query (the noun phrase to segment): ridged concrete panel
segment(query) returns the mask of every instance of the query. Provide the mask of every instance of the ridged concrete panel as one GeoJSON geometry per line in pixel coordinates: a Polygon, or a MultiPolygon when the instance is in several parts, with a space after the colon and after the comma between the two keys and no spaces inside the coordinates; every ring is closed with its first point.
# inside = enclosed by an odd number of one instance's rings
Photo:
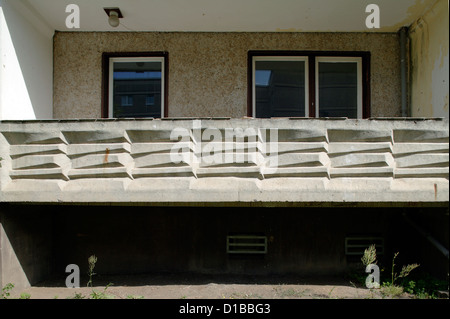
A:
{"type": "Polygon", "coordinates": [[[0,202],[146,202],[213,203],[236,202],[292,203],[311,202],[317,203],[336,202],[448,202],[449,151],[448,142],[448,119],[373,119],[369,120],[321,119],[288,119],[228,119],[126,120],[6,121],[0,123],[0,185],[1,189],[0,202]]]}

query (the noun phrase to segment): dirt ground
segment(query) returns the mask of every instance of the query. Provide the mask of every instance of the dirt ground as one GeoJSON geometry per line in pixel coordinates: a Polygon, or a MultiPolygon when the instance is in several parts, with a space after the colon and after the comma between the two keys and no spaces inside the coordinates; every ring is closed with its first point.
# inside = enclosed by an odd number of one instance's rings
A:
{"type": "MultiPolygon", "coordinates": [[[[32,299],[69,299],[81,296],[83,299],[92,298],[92,292],[100,293],[104,292],[110,299],[245,299],[381,299],[386,297],[381,294],[380,290],[374,289],[368,289],[347,279],[331,278],[268,277],[195,275],[185,274],[162,274],[158,275],[120,276],[94,276],[92,288],[86,286],[87,278],[82,278],[79,288],[66,288],[65,283],[65,278],[55,278],[26,289],[21,290],[14,288],[11,292],[10,298],[18,298],[25,293],[32,299]]],[[[403,299],[409,299],[414,297],[405,293],[397,297],[403,299]]]]}

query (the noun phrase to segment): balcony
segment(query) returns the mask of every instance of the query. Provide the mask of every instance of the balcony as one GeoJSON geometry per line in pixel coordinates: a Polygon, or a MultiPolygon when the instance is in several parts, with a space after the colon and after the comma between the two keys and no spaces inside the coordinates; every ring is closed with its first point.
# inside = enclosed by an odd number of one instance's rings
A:
{"type": "Polygon", "coordinates": [[[0,121],[0,202],[55,203],[99,203],[166,205],[234,205],[247,206],[270,205],[277,206],[376,205],[447,205],[449,198],[449,119],[380,118],[367,120],[286,118],[282,119],[242,119],[214,118],[182,119],[105,119],[29,121],[0,121]]]}

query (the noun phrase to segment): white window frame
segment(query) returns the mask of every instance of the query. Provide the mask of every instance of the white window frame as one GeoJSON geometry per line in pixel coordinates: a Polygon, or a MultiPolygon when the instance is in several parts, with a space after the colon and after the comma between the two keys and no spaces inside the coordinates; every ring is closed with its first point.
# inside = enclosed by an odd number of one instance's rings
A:
{"type": "Polygon", "coordinates": [[[114,94],[113,89],[114,77],[113,79],[114,73],[114,63],[117,62],[161,62],[161,118],[165,117],[164,116],[164,110],[165,100],[164,102],[165,93],[164,89],[165,89],[165,57],[110,57],[109,60],[109,77],[108,82],[109,80],[108,86],[109,90],[108,91],[108,117],[113,119],[113,98],[114,94]]]}
{"type": "Polygon", "coordinates": [[[309,65],[307,56],[253,56],[252,59],[252,111],[253,117],[256,117],[256,83],[255,78],[256,70],[255,66],[257,61],[301,61],[305,62],[305,117],[309,117],[309,65]]]}
{"type": "Polygon", "coordinates": [[[363,119],[363,98],[362,63],[362,57],[350,57],[328,56],[317,56],[315,62],[315,84],[316,88],[315,93],[315,113],[316,111],[315,117],[319,118],[320,103],[319,98],[319,62],[338,63],[346,63],[350,62],[353,63],[357,63],[357,119],[363,119]]]}

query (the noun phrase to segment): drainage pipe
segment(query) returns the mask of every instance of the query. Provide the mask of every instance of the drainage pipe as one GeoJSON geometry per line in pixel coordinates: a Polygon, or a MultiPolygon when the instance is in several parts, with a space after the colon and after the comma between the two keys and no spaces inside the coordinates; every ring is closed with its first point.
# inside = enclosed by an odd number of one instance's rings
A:
{"type": "Polygon", "coordinates": [[[448,259],[449,259],[449,250],[446,248],[439,242],[427,232],[421,228],[409,218],[407,216],[404,212],[403,216],[408,223],[414,228],[429,241],[448,259]]]}
{"type": "Polygon", "coordinates": [[[407,117],[409,112],[408,113],[407,96],[407,56],[406,52],[407,46],[407,38],[408,28],[403,26],[400,30],[400,55],[401,61],[400,59],[401,69],[401,107],[402,117],[407,117]]]}

